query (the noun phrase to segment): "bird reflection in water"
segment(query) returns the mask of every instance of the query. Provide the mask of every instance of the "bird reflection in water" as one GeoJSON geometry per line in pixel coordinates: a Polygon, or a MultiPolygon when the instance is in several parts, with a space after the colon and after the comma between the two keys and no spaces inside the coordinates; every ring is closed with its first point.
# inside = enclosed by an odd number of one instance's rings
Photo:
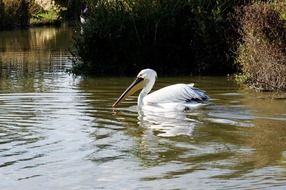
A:
{"type": "Polygon", "coordinates": [[[180,112],[172,111],[163,111],[159,112],[155,106],[153,112],[150,105],[148,110],[144,109],[140,109],[136,106],[132,106],[124,109],[119,109],[113,110],[113,114],[116,118],[118,120],[125,126],[129,127],[135,124],[144,129],[152,130],[156,136],[167,137],[173,137],[177,136],[182,135],[192,136],[194,132],[196,126],[200,125],[202,122],[197,119],[201,113],[197,112],[187,111],[180,112]],[[130,116],[135,116],[131,118],[136,118],[137,114],[137,122],[130,120],[130,116]]]}
{"type": "Polygon", "coordinates": [[[156,135],[158,136],[167,137],[171,137],[175,136],[184,135],[192,136],[193,133],[196,125],[197,126],[200,122],[198,120],[188,117],[188,112],[159,112],[153,111],[139,110],[138,113],[138,122],[139,126],[144,127],[150,128],[151,129],[158,134],[156,135]]]}

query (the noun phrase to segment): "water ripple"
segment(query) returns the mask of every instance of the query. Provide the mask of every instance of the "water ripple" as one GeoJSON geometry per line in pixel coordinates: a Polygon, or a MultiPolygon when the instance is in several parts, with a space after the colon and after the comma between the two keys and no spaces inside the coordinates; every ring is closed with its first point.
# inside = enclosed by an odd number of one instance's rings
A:
{"type": "Polygon", "coordinates": [[[65,73],[65,69],[70,68],[69,54],[60,43],[71,43],[70,30],[50,28],[42,29],[38,28],[25,31],[0,32],[0,136],[0,189],[10,190],[25,189],[165,189],[276,189],[285,189],[286,177],[285,173],[286,153],[285,100],[270,100],[239,88],[236,84],[223,77],[185,77],[159,78],[154,89],[176,83],[188,83],[193,82],[206,91],[211,98],[209,105],[191,112],[175,113],[137,112],[136,95],[131,97],[115,110],[110,106],[130,83],[131,78],[75,78],[65,73]]]}

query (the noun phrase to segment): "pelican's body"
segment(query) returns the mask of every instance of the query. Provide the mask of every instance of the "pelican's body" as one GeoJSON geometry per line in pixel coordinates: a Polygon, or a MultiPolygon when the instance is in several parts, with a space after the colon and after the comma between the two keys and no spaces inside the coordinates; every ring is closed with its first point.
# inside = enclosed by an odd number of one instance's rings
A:
{"type": "Polygon", "coordinates": [[[172,107],[172,108],[185,110],[187,108],[196,107],[205,103],[208,101],[208,96],[201,90],[197,88],[193,87],[193,84],[177,84],[168,86],[148,94],[151,90],[155,82],[157,75],[155,71],[151,69],[144,69],[138,74],[136,79],[125,91],[112,106],[114,107],[122,101],[127,97],[133,94],[138,90],[142,89],[139,95],[137,104],[139,108],[143,108],[145,106],[155,106],[163,108],[168,108],[172,107]]]}

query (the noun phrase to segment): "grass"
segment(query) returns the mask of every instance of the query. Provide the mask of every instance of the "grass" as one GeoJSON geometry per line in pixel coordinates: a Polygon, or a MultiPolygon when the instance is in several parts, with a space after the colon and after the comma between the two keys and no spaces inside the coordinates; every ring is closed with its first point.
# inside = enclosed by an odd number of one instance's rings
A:
{"type": "Polygon", "coordinates": [[[54,10],[50,10],[48,11],[43,11],[33,14],[30,20],[30,25],[39,25],[54,24],[60,21],[61,19],[59,13],[54,10]]]}

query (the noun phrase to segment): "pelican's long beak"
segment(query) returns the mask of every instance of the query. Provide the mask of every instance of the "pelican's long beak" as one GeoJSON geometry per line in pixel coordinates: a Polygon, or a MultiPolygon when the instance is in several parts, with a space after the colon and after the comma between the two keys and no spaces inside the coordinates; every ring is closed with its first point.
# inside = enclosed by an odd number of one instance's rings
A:
{"type": "Polygon", "coordinates": [[[144,86],[144,78],[141,78],[137,77],[133,82],[124,92],[117,100],[112,106],[113,107],[117,106],[118,104],[129,96],[133,95],[135,92],[143,88],[144,86]]]}

